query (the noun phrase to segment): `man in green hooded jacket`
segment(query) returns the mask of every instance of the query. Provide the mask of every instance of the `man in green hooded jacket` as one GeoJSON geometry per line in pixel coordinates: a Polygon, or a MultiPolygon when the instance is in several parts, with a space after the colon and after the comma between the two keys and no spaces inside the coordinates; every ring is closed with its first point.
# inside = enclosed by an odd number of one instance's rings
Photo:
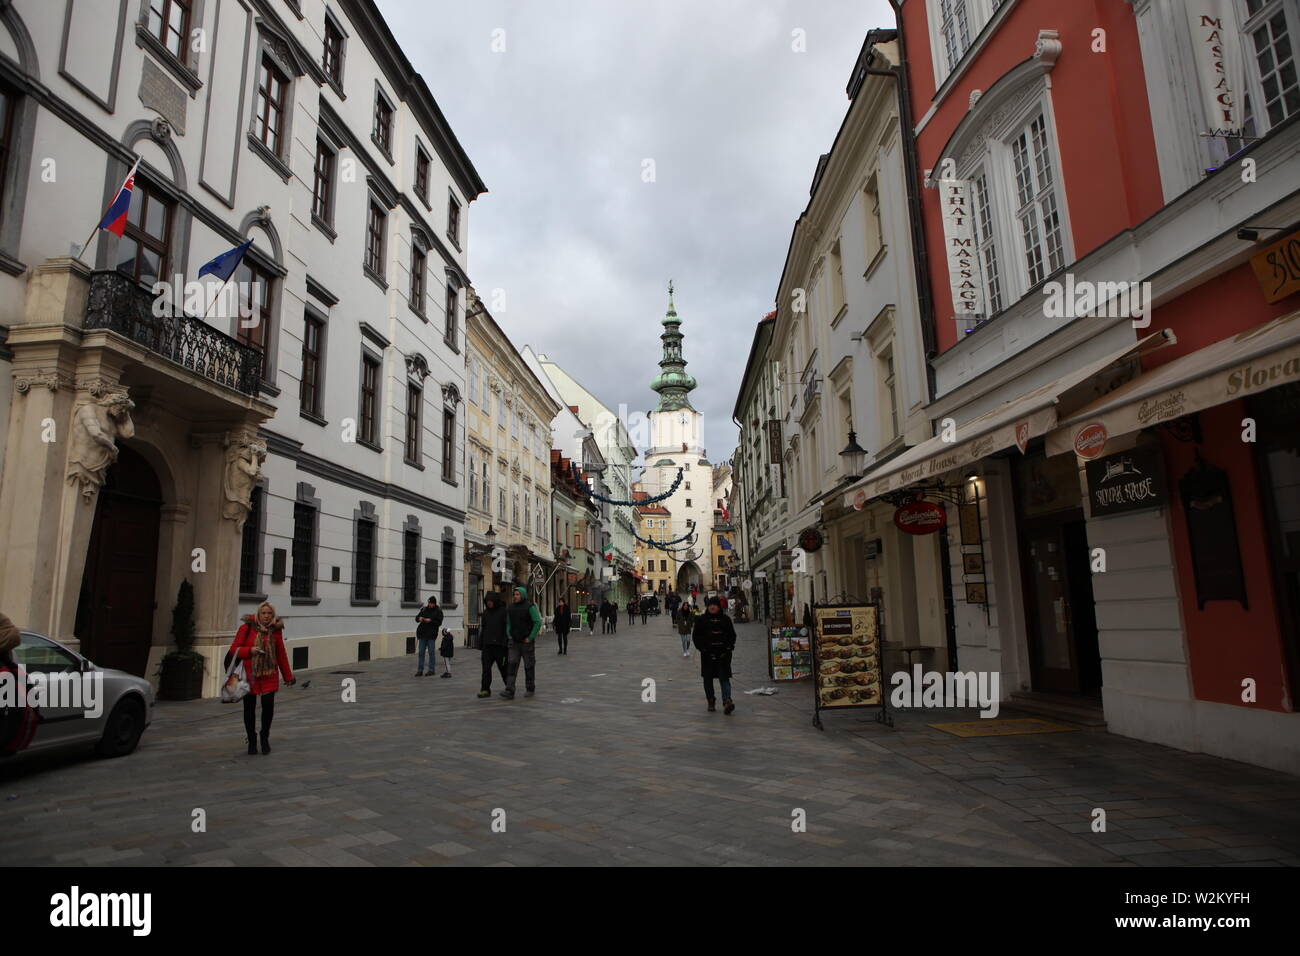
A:
{"type": "Polygon", "coordinates": [[[508,609],[507,620],[507,630],[510,640],[508,655],[508,672],[505,689],[499,695],[507,699],[514,699],[518,669],[522,657],[525,673],[525,696],[532,696],[535,691],[535,658],[536,638],[543,624],[539,610],[527,597],[526,587],[519,586],[514,589],[513,602],[508,609]]]}

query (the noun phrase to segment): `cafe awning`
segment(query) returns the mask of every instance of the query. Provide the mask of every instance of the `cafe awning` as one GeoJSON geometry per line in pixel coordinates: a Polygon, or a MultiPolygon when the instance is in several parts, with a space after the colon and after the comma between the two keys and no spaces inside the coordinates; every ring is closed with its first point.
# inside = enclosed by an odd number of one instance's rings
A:
{"type": "Polygon", "coordinates": [[[1288,383],[1300,381],[1300,310],[1170,361],[1135,378],[1065,418],[1047,437],[1047,455],[1073,451],[1075,439],[1082,430],[1101,424],[1108,438],[1119,436],[1288,383]]]}
{"type": "Polygon", "coordinates": [[[1133,362],[1139,354],[1177,341],[1172,331],[1165,329],[1147,336],[1109,355],[1090,363],[956,427],[956,441],[945,441],[942,432],[875,468],[844,492],[844,506],[853,507],[890,492],[976,462],[989,455],[1048,433],[1057,425],[1060,407],[1070,411],[1089,399],[1096,389],[1093,379],[1113,366],[1133,362]]]}

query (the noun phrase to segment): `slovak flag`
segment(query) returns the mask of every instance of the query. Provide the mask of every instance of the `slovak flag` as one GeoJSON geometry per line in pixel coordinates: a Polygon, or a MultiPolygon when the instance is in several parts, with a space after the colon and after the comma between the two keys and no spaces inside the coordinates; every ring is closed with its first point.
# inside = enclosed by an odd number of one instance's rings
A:
{"type": "Polygon", "coordinates": [[[138,157],[127,175],[122,186],[109,206],[100,224],[98,229],[106,230],[119,237],[123,235],[130,206],[136,173],[140,162],[138,157]]]}

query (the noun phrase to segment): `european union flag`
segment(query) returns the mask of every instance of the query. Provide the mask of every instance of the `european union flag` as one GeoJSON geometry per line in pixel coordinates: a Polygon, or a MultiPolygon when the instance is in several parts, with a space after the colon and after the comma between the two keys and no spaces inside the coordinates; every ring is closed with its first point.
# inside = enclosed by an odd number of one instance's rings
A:
{"type": "Polygon", "coordinates": [[[216,276],[223,281],[228,281],[254,240],[251,239],[242,244],[217,256],[202,266],[198,272],[198,279],[210,274],[216,276]]]}

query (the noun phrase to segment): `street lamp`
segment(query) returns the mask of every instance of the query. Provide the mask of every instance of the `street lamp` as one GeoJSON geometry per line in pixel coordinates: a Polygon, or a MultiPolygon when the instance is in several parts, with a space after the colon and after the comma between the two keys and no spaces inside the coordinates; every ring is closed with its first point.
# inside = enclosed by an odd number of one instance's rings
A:
{"type": "Polygon", "coordinates": [[[855,432],[851,429],[849,433],[847,445],[840,453],[846,478],[855,479],[861,477],[865,469],[866,450],[860,447],[857,442],[855,432]]]}
{"type": "Polygon", "coordinates": [[[485,537],[487,540],[489,550],[494,547],[497,534],[491,524],[485,533],[485,537]]]}

